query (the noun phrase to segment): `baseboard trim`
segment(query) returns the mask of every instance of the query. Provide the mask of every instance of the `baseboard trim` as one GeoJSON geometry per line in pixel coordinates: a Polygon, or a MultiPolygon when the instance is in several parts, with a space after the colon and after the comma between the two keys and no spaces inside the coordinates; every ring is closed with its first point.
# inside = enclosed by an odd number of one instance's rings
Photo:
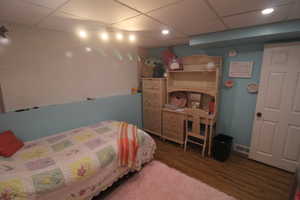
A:
{"type": "Polygon", "coordinates": [[[248,146],[243,145],[239,144],[234,144],[233,147],[233,151],[235,151],[235,152],[244,156],[248,158],[250,150],[250,147],[248,146]]]}

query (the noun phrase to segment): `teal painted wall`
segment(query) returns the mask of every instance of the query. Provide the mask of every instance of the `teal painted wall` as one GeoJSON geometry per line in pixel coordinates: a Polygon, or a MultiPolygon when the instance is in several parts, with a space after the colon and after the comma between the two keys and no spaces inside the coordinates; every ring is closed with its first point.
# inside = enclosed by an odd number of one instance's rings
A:
{"type": "Polygon", "coordinates": [[[0,114],[0,132],[6,130],[11,130],[20,138],[25,141],[33,140],[42,137],[52,135],[52,134],[87,125],[89,125],[106,120],[120,120],[135,124],[141,127],[141,95],[133,95],[115,96],[97,99],[93,101],[88,101],[65,104],[46,106],[39,109],[15,113],[17,112],[11,112],[3,114],[0,114]]]}
{"type": "MultiPolygon", "coordinates": [[[[224,133],[234,137],[234,143],[250,146],[252,128],[255,110],[257,94],[248,94],[246,88],[249,83],[259,83],[261,65],[262,61],[263,48],[263,44],[250,44],[252,45],[235,46],[223,48],[203,49],[186,45],[174,47],[174,51],[179,57],[197,54],[202,54],[204,53],[213,56],[223,56],[223,71],[221,91],[217,127],[217,133],[224,133]],[[228,77],[229,61],[253,61],[254,65],[252,79],[230,78],[228,77]],[[232,89],[225,88],[223,82],[229,79],[235,80],[235,85],[232,89]],[[238,50],[238,55],[235,57],[228,57],[228,51],[232,49],[238,50]]],[[[165,48],[155,48],[153,49],[149,49],[151,56],[160,57],[161,53],[165,48]]]]}

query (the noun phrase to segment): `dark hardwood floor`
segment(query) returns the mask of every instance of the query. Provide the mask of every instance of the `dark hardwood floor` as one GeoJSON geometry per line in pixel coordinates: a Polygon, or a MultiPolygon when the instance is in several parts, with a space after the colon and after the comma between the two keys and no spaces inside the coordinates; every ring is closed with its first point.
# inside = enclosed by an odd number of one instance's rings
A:
{"type": "Polygon", "coordinates": [[[236,198],[240,200],[288,200],[289,191],[292,183],[293,175],[285,171],[271,167],[265,165],[234,154],[224,163],[207,158],[202,158],[199,151],[194,147],[188,148],[188,152],[184,152],[181,146],[167,141],[163,141],[155,137],[155,140],[157,144],[157,150],[155,155],[155,159],[161,161],[169,166],[178,170],[207,184],[236,198]]]}

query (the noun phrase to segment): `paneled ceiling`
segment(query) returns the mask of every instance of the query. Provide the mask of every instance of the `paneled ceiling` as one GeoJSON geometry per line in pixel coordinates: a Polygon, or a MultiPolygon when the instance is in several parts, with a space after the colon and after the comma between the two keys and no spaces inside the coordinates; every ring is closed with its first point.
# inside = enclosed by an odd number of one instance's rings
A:
{"type": "Polygon", "coordinates": [[[190,36],[206,33],[264,24],[277,22],[300,18],[300,0],[0,0],[0,21],[29,25],[30,26],[51,29],[61,31],[74,32],[78,27],[86,29],[88,31],[99,31],[105,29],[111,31],[118,31],[133,32],[138,36],[137,45],[149,47],[158,46],[163,46],[187,43],[190,36]],[[261,9],[272,7],[276,10],[271,15],[261,15],[261,9]],[[160,31],[165,28],[170,29],[170,35],[166,36],[161,35],[160,31]]]}

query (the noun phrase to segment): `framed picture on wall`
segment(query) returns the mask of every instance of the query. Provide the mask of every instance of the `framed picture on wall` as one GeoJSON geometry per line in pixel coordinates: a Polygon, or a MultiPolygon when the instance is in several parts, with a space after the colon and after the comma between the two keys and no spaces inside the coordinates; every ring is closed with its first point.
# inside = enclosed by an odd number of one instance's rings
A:
{"type": "Polygon", "coordinates": [[[253,63],[255,62],[249,61],[232,61],[231,63],[230,61],[229,72],[229,77],[238,78],[250,78],[252,77],[253,63]]]}

